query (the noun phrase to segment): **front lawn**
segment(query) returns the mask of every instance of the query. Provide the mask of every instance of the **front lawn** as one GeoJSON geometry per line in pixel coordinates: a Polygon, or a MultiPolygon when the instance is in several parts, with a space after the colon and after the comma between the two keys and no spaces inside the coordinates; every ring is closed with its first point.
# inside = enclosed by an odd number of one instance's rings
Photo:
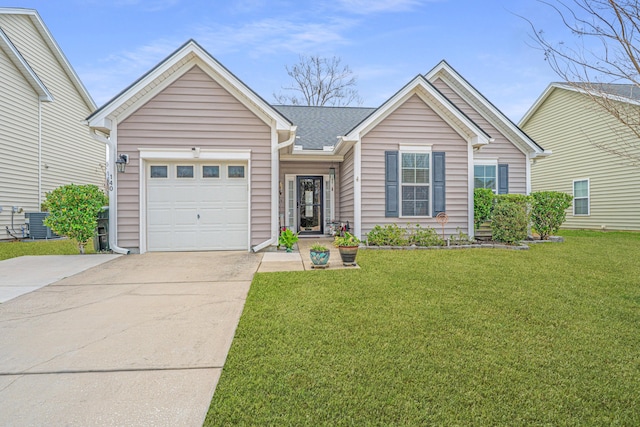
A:
{"type": "MultiPolygon", "coordinates": [[[[508,425],[640,425],[640,233],[565,232],[566,244],[539,244],[526,251],[479,249],[443,251],[359,251],[360,271],[344,270],[256,274],[236,335],[204,425],[508,425]]],[[[336,251],[331,251],[332,263],[340,259],[336,251]]]]}
{"type": "MultiPolygon", "coordinates": [[[[79,254],[77,244],[68,239],[42,240],[26,240],[21,241],[0,242],[0,260],[3,260],[16,257],[28,255],[75,255],[79,254]]],[[[85,247],[86,254],[94,253],[93,243],[90,240],[85,247]]]]}

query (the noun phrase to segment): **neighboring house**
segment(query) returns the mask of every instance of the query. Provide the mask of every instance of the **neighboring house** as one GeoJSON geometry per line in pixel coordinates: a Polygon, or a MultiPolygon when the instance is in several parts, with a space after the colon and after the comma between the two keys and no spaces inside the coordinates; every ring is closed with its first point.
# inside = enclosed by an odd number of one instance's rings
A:
{"type": "Polygon", "coordinates": [[[276,243],[280,227],[285,226],[303,234],[320,235],[328,233],[333,222],[348,223],[352,232],[362,238],[377,224],[408,223],[439,227],[434,218],[440,211],[448,214],[447,234],[460,230],[473,235],[473,184],[490,187],[497,192],[528,193],[530,160],[546,153],[443,61],[426,75],[418,75],[377,109],[338,107],[275,106],[268,104],[199,46],[191,40],[88,118],[90,129],[113,148],[112,164],[123,155],[129,160],[125,172],[116,174],[112,198],[110,240],[117,251],[215,250],[219,249],[258,250],[276,243]]]}
{"type": "Polygon", "coordinates": [[[104,166],[106,158],[106,147],[91,138],[83,121],[96,108],[94,103],[40,17],[35,10],[10,8],[0,8],[0,144],[2,148],[0,155],[0,239],[10,239],[12,234],[22,238],[25,221],[24,212],[38,212],[46,193],[62,185],[71,183],[104,185],[104,166]]]}
{"type": "MultiPolygon", "coordinates": [[[[597,147],[616,140],[631,142],[629,149],[637,158],[640,151],[640,139],[603,109],[585,92],[568,84],[552,83],[543,93],[519,123],[521,128],[552,152],[553,156],[532,165],[532,191],[552,190],[564,192],[573,195],[574,199],[563,227],[579,229],[640,230],[640,169],[621,157],[597,147]]],[[[636,93],[638,88],[632,85],[607,85],[599,85],[601,90],[617,102],[623,103],[640,113],[640,94],[636,93]]]]}

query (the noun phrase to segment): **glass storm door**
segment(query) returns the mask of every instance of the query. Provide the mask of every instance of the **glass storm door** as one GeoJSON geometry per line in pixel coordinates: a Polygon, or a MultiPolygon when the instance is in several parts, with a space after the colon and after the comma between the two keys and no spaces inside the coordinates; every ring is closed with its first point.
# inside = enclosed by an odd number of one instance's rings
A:
{"type": "Polygon", "coordinates": [[[322,201],[323,189],[323,179],[321,176],[315,177],[297,177],[298,198],[298,232],[302,234],[323,234],[322,219],[323,205],[322,201]]]}

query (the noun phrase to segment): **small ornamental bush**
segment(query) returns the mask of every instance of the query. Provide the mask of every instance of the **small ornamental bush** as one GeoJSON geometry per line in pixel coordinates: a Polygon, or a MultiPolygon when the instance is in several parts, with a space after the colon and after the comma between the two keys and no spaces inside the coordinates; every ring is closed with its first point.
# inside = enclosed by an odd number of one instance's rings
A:
{"type": "Polygon", "coordinates": [[[284,246],[287,252],[292,252],[293,245],[299,240],[298,234],[293,232],[291,229],[286,228],[281,231],[279,236],[278,243],[279,245],[284,246]]]}
{"type": "Polygon", "coordinates": [[[460,228],[461,227],[457,227],[456,230],[456,234],[454,234],[450,235],[449,240],[451,245],[467,245],[475,242],[471,239],[468,234],[464,233],[460,228]]]}
{"type": "Polygon", "coordinates": [[[505,198],[499,200],[493,208],[492,225],[492,237],[494,241],[503,242],[513,244],[519,242],[527,237],[528,219],[526,204],[517,203],[505,198]]]}
{"type": "Polygon", "coordinates": [[[79,185],[71,184],[58,188],[47,194],[43,207],[49,212],[49,216],[44,220],[44,224],[50,227],[52,231],[59,235],[68,237],[76,242],[80,253],[84,254],[85,245],[94,235],[97,224],[97,216],[108,203],[108,198],[97,185],[79,185]]]}
{"type": "Polygon", "coordinates": [[[384,226],[376,225],[367,235],[367,244],[374,246],[408,246],[407,230],[398,226],[398,225],[394,223],[392,224],[387,224],[384,226]]]}
{"type": "Polygon", "coordinates": [[[531,193],[532,200],[531,217],[532,226],[539,234],[541,240],[546,240],[552,233],[556,233],[566,218],[566,210],[571,206],[572,200],[572,196],[566,193],[550,191],[531,193]]]}
{"type": "Polygon", "coordinates": [[[441,236],[437,233],[435,229],[430,227],[422,227],[418,224],[416,224],[415,228],[411,229],[409,224],[408,226],[409,238],[409,245],[422,246],[443,246],[445,243],[441,236]]]}
{"type": "Polygon", "coordinates": [[[405,229],[394,223],[383,226],[377,225],[367,234],[367,244],[373,246],[440,246],[444,245],[444,241],[432,227],[423,227],[418,224],[413,227],[409,223],[405,229]]]}
{"type": "Polygon", "coordinates": [[[491,189],[483,188],[478,188],[474,190],[474,217],[475,229],[479,229],[480,225],[491,218],[495,195],[491,189]]]}

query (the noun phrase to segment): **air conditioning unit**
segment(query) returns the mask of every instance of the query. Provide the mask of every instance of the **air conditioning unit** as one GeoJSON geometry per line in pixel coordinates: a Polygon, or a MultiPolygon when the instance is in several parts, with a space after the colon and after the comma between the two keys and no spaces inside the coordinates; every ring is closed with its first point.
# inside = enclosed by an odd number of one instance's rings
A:
{"type": "Polygon", "coordinates": [[[55,238],[60,237],[53,232],[48,226],[44,225],[44,219],[50,214],[47,212],[26,212],[25,215],[25,221],[27,228],[28,237],[32,239],[48,239],[55,238]]]}

